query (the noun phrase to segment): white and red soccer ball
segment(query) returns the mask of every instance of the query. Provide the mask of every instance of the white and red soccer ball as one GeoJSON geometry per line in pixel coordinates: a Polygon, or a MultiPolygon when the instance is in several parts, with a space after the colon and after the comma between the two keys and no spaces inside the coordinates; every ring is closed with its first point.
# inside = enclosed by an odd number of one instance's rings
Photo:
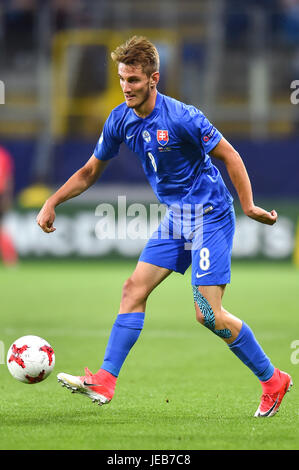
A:
{"type": "Polygon", "coordinates": [[[54,368],[55,362],[55,357],[54,350],[48,342],[38,336],[28,335],[20,338],[15,341],[8,350],[7,359],[7,366],[12,376],[16,379],[24,383],[33,384],[40,382],[47,378],[54,368]]]}

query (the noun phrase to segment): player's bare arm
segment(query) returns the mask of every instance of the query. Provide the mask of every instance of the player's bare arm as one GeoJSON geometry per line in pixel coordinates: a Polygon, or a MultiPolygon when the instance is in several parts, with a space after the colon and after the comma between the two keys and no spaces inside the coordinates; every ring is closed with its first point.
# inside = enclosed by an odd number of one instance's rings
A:
{"type": "Polygon", "coordinates": [[[226,167],[231,180],[237,192],[243,212],[249,217],[261,223],[272,225],[277,221],[277,214],[275,210],[269,212],[260,207],[254,205],[251,183],[246,169],[242,159],[238,152],[234,148],[225,138],[222,138],[216,146],[210,153],[210,155],[223,161],[226,167]]]}
{"type": "Polygon", "coordinates": [[[76,172],[67,180],[65,184],[58,189],[44,204],[36,219],[38,224],[45,233],[49,233],[53,232],[57,229],[53,226],[56,214],[55,213],[55,208],[60,204],[81,194],[94,184],[95,182],[101,175],[108,163],[108,162],[99,160],[93,154],[85,165],[76,172]]]}

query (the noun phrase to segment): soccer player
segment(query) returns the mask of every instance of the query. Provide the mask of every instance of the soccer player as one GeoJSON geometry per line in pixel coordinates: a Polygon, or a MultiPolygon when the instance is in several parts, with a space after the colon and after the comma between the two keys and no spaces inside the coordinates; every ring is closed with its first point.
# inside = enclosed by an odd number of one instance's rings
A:
{"type": "Polygon", "coordinates": [[[112,399],[119,372],[129,352],[137,340],[143,327],[147,298],[154,289],[174,271],[183,274],[192,263],[192,285],[197,320],[226,343],[232,352],[254,373],[262,385],[262,397],[255,416],[271,417],[276,413],[286,392],[291,388],[292,380],[288,374],[275,368],[257,341],[249,326],[223,308],[222,299],[226,284],[230,282],[231,253],[235,223],[232,197],[226,187],[218,170],[211,162],[210,155],[224,162],[245,214],[260,223],[271,225],[277,221],[277,213],[273,209],[270,213],[254,204],[250,181],[240,155],[198,109],[161,94],[157,90],[159,79],[159,56],[156,48],[147,38],[134,36],[112,53],[112,59],[118,66],[118,74],[125,101],[110,113],[91,158],[55,193],[47,200],[37,217],[37,222],[45,233],[54,232],[55,207],[88,189],[99,177],[111,159],[118,154],[120,143],[125,142],[130,149],[138,154],[145,173],[159,201],[167,205],[168,210],[156,232],[152,235],[141,254],[135,270],[124,284],[118,315],[113,325],[101,367],[94,375],[86,367],[84,376],[75,376],[63,373],[58,374],[58,380],[66,387],[83,394],[100,404],[108,403],[112,399]]]}
{"type": "Polygon", "coordinates": [[[11,156],[7,150],[0,146],[0,255],[5,266],[13,266],[17,263],[18,257],[13,241],[9,233],[4,229],[2,221],[4,214],[8,211],[11,206],[13,198],[13,161],[11,156]]]}

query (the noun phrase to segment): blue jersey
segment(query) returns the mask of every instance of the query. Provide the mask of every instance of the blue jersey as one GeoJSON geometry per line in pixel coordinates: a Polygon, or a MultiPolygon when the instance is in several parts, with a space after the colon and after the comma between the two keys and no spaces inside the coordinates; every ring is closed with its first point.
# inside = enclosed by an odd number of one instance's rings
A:
{"type": "Polygon", "coordinates": [[[156,103],[152,112],[145,118],[138,117],[135,112],[124,103],[115,108],[108,117],[94,152],[95,157],[104,161],[111,159],[118,154],[120,145],[123,141],[139,157],[145,173],[159,201],[167,206],[189,204],[202,204],[204,209],[209,207],[216,212],[224,212],[232,203],[233,199],[225,185],[219,171],[212,163],[208,153],[218,144],[222,137],[221,133],[212,125],[200,110],[193,106],[185,104],[167,96],[157,93],[156,103]]]}

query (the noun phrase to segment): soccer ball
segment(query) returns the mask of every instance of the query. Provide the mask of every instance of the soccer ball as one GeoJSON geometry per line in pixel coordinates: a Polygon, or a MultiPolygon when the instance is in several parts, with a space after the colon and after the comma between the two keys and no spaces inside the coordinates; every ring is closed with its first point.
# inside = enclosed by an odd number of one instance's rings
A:
{"type": "Polygon", "coordinates": [[[30,384],[34,384],[42,381],[49,376],[53,369],[55,364],[55,356],[54,351],[48,342],[38,336],[28,335],[20,338],[15,341],[8,350],[7,359],[7,364],[9,371],[14,378],[24,383],[30,384]]]}

